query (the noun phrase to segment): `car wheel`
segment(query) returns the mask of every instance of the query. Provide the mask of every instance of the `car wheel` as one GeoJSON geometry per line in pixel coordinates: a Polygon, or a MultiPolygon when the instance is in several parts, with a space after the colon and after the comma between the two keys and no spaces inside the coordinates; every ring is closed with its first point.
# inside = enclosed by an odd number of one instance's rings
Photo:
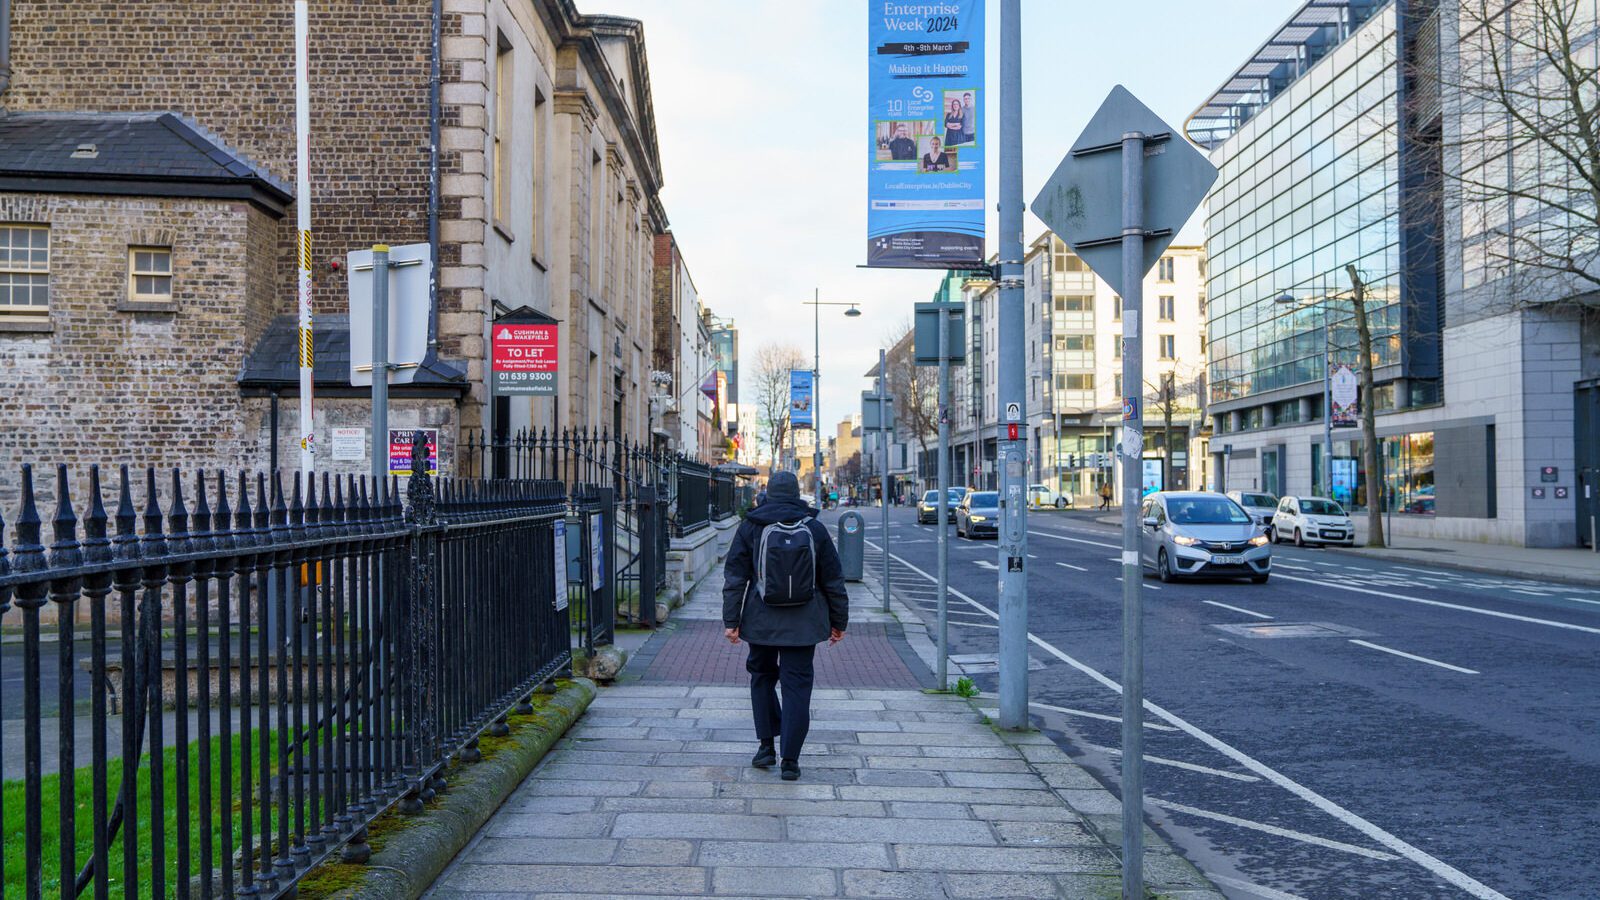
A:
{"type": "Polygon", "coordinates": [[[1057,509],[1066,509],[1067,504],[1064,498],[1058,498],[1055,504],[1057,509]]]}
{"type": "Polygon", "coordinates": [[[1269,581],[1269,574],[1257,574],[1251,576],[1251,582],[1255,584],[1265,584],[1269,581]]]}
{"type": "Polygon", "coordinates": [[[1303,548],[1307,546],[1301,530],[1297,527],[1294,531],[1293,538],[1294,545],[1297,547],[1303,548]]]}
{"type": "Polygon", "coordinates": [[[1264,531],[1264,535],[1268,538],[1270,544],[1278,544],[1275,530],[1269,525],[1264,531]]]}
{"type": "Polygon", "coordinates": [[[1161,582],[1166,583],[1172,583],[1175,579],[1175,575],[1172,569],[1166,549],[1162,548],[1158,553],[1157,568],[1157,574],[1161,582]]]}

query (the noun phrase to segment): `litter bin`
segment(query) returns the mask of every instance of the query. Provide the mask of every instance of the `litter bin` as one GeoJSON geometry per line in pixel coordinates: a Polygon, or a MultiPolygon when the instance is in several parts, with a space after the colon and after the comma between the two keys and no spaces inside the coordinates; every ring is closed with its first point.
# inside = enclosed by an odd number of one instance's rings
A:
{"type": "Polygon", "coordinates": [[[850,511],[839,516],[838,525],[837,544],[844,580],[858,582],[863,579],[865,526],[864,518],[858,512],[850,511]]]}

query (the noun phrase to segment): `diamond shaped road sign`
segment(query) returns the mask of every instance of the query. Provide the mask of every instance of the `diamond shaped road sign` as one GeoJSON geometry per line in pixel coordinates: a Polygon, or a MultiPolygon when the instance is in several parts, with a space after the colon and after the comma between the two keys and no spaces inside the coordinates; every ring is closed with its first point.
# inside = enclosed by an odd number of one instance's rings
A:
{"type": "Polygon", "coordinates": [[[1115,86],[1033,202],[1033,212],[1119,295],[1124,295],[1122,265],[1122,142],[1124,134],[1139,133],[1145,136],[1143,183],[1144,247],[1143,273],[1156,263],[1215,181],[1218,172],[1202,154],[1122,86],[1115,86]]]}

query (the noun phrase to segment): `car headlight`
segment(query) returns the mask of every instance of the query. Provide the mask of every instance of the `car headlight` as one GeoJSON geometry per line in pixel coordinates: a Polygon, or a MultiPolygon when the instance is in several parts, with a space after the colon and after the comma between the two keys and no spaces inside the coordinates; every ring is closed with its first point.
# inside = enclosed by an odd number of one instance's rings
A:
{"type": "Polygon", "coordinates": [[[969,517],[970,521],[975,522],[981,522],[986,521],[986,517],[979,515],[973,515],[969,517]]]}
{"type": "Polygon", "coordinates": [[[1192,546],[1198,543],[1197,539],[1191,537],[1180,535],[1173,536],[1173,542],[1181,546],[1192,546]]]}
{"type": "Polygon", "coordinates": [[[1251,546],[1264,546],[1269,543],[1267,536],[1263,534],[1251,538],[1249,542],[1251,546]]]}

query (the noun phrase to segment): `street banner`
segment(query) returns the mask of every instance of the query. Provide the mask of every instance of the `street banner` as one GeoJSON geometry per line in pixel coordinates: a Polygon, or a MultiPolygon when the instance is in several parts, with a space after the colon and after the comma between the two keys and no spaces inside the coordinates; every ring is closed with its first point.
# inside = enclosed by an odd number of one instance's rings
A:
{"type": "Polygon", "coordinates": [[[813,410],[813,373],[808,370],[791,370],[790,379],[790,426],[796,428],[815,428],[813,410]]]}
{"type": "Polygon", "coordinates": [[[984,0],[869,0],[868,92],[869,96],[868,201],[868,266],[908,268],[959,268],[983,265],[985,240],[984,102],[984,0]]]}
{"type": "Polygon", "coordinates": [[[1349,428],[1358,427],[1359,399],[1357,378],[1348,366],[1339,366],[1330,376],[1330,395],[1332,412],[1331,425],[1335,428],[1349,428]]]}
{"type": "Polygon", "coordinates": [[[421,431],[425,433],[428,444],[429,476],[438,476],[438,444],[439,430],[435,428],[390,428],[388,438],[388,470],[391,475],[400,476],[409,476],[413,474],[411,467],[412,447],[416,432],[421,431]]]}
{"type": "Polygon", "coordinates": [[[553,318],[548,321],[515,321],[513,316],[507,316],[493,323],[491,334],[491,367],[493,392],[500,396],[555,396],[556,380],[559,363],[559,326],[553,318]]]}
{"type": "Polygon", "coordinates": [[[569,608],[567,568],[568,562],[566,544],[566,521],[559,519],[553,522],[553,563],[552,568],[554,575],[554,608],[559,611],[569,608]]]}

